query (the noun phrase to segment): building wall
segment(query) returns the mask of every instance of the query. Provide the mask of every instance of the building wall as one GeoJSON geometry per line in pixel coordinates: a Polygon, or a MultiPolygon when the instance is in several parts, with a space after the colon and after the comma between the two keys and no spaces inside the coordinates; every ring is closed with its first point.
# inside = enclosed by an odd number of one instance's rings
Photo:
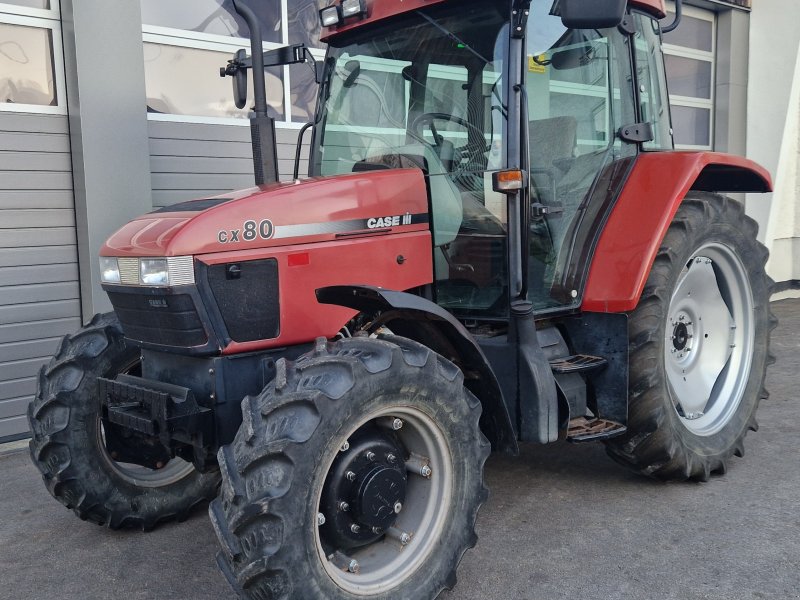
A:
{"type": "Polygon", "coordinates": [[[68,125],[67,116],[0,112],[0,439],[18,435],[28,430],[24,414],[36,391],[36,373],[55,351],[62,336],[80,327],[80,293],[68,125]]]}
{"type": "Polygon", "coordinates": [[[800,266],[797,262],[800,227],[797,222],[795,207],[800,189],[797,182],[798,152],[798,124],[800,109],[800,94],[797,69],[800,46],[800,30],[797,26],[800,8],[796,0],[771,0],[757,3],[751,15],[748,96],[747,145],[747,156],[763,165],[774,175],[776,185],[775,193],[766,195],[749,195],[747,199],[747,212],[759,222],[761,237],[773,254],[767,269],[776,281],[783,282],[800,279],[800,266]]]}
{"type": "MultiPolygon", "coordinates": [[[[230,191],[254,186],[253,163],[249,127],[230,125],[217,125],[155,121],[150,121],[148,125],[151,171],[153,191],[153,207],[161,207],[187,200],[224,194],[230,191]]],[[[291,179],[293,170],[298,129],[277,128],[276,133],[280,175],[282,180],[291,179]]],[[[307,146],[299,173],[304,174],[308,171],[307,146]]]]}

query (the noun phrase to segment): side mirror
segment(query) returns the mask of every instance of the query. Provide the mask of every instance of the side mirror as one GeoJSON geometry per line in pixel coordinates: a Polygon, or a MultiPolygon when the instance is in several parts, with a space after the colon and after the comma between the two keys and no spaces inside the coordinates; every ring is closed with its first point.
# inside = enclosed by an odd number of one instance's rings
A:
{"type": "MultiPolygon", "coordinates": [[[[248,82],[247,69],[237,69],[235,74],[232,79],[233,81],[233,91],[235,106],[239,109],[243,109],[247,102],[247,94],[248,82]]],[[[241,49],[236,52],[234,60],[238,63],[243,62],[247,57],[247,52],[243,49],[241,49]]]]}
{"type": "Polygon", "coordinates": [[[560,0],[558,8],[564,26],[570,29],[599,29],[615,27],[622,22],[625,15],[627,0],[560,0]]]}

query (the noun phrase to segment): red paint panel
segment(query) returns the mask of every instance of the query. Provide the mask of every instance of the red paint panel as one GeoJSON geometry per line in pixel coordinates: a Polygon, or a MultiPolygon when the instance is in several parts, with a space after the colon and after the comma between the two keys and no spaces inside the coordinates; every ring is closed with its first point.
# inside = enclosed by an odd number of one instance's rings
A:
{"type": "Polygon", "coordinates": [[[355,313],[351,309],[319,304],[314,293],[318,288],[334,285],[363,284],[398,290],[406,290],[433,282],[431,235],[428,231],[333,242],[326,242],[297,247],[254,250],[236,253],[235,257],[227,252],[198,257],[203,263],[214,264],[270,258],[278,259],[281,324],[279,337],[275,339],[241,343],[233,342],[222,351],[225,355],[310,342],[320,336],[333,337],[355,313]],[[300,252],[308,254],[308,265],[289,267],[289,261],[300,252]],[[396,258],[401,255],[406,259],[400,264],[396,258]]]}
{"type": "MultiPolygon", "coordinates": [[[[333,177],[308,179],[300,182],[267,185],[225,196],[235,199],[199,212],[167,212],[145,215],[125,225],[108,240],[100,253],[104,256],[179,256],[241,251],[335,240],[338,234],[359,231],[369,235],[368,227],[346,224],[376,218],[426,214],[428,210],[427,191],[422,171],[414,169],[376,171],[333,177]],[[250,221],[255,223],[257,234],[249,241],[244,238],[246,225],[250,221]],[[261,224],[269,221],[273,236],[266,239],[260,235],[261,224]]],[[[395,225],[390,228],[393,233],[429,230],[426,222],[419,222],[409,225],[395,225]]],[[[266,223],[263,232],[269,233],[266,223]]]]}
{"type": "Polygon", "coordinates": [[[705,167],[709,165],[725,165],[752,171],[763,180],[765,189],[771,189],[771,177],[765,169],[750,160],[720,153],[673,152],[669,153],[647,153],[639,157],[601,235],[592,263],[581,310],[592,312],[627,312],[636,308],[659,247],[682,200],[705,167]]]}
{"type": "Polygon", "coordinates": [[[663,19],[667,14],[665,0],[630,0],[629,3],[630,8],[642,10],[651,14],[658,19],[663,19]]]}
{"type": "Polygon", "coordinates": [[[341,33],[348,31],[408,12],[442,3],[448,0],[368,0],[367,4],[368,8],[366,18],[355,17],[346,20],[344,25],[337,27],[332,27],[327,29],[328,33],[322,37],[322,41],[327,43],[332,38],[341,33]]]}

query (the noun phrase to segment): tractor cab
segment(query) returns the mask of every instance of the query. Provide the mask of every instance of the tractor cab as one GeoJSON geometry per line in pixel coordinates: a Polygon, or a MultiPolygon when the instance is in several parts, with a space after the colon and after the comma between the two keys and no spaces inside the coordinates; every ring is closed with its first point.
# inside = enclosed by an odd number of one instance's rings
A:
{"type": "Polygon", "coordinates": [[[564,25],[566,2],[539,1],[510,12],[504,3],[469,2],[432,3],[365,27],[352,20],[340,23],[341,32],[330,35],[319,117],[314,136],[310,175],[323,176],[405,167],[422,169],[429,188],[435,276],[434,301],[462,319],[502,319],[508,317],[510,301],[525,294],[538,311],[561,311],[580,307],[589,260],[599,229],[639,150],[673,148],[660,49],[658,13],[632,12],[620,28],[621,16],[613,5],[576,29],[564,25]],[[495,187],[497,173],[520,169],[524,183],[518,195],[495,187]],[[611,27],[595,28],[610,19],[611,27]]]}

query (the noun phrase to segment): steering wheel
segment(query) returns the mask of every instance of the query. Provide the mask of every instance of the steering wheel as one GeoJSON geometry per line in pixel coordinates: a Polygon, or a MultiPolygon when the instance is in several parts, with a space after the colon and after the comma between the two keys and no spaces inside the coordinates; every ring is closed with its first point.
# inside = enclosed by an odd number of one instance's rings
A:
{"type": "MultiPolygon", "coordinates": [[[[470,132],[475,132],[475,138],[485,139],[484,131],[463,118],[451,114],[438,112],[428,112],[420,115],[413,120],[410,128],[412,132],[424,141],[424,129],[429,127],[434,139],[433,147],[441,147],[445,138],[438,132],[435,126],[435,121],[439,120],[453,122],[461,126],[470,132]]],[[[454,149],[456,165],[461,165],[466,157],[468,165],[482,154],[490,150],[491,146],[483,142],[478,144],[469,141],[464,145],[454,149]]]]}

